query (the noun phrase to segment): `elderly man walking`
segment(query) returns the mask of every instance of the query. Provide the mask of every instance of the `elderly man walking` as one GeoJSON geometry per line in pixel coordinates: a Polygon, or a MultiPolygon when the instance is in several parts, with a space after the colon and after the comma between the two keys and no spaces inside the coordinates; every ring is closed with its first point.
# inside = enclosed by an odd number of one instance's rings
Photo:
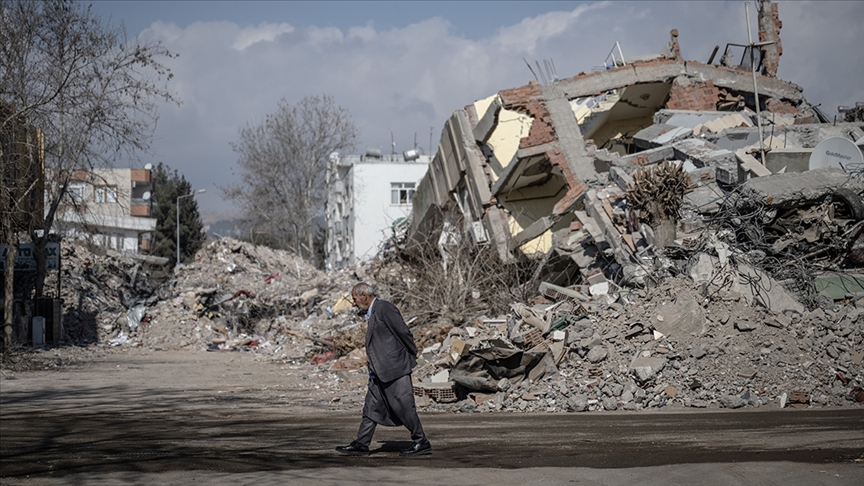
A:
{"type": "Polygon", "coordinates": [[[338,452],[351,455],[366,455],[377,425],[392,426],[404,425],[410,432],[414,445],[410,448],[401,451],[400,456],[415,456],[431,454],[431,444],[426,437],[416,410],[412,387],[411,373],[416,364],[417,349],[411,333],[397,308],[389,302],[377,299],[373,288],[368,283],[358,283],[352,290],[353,305],[364,311],[368,324],[366,339],[366,349],[369,380],[362,418],[356,439],[346,446],[335,447],[338,452]]]}

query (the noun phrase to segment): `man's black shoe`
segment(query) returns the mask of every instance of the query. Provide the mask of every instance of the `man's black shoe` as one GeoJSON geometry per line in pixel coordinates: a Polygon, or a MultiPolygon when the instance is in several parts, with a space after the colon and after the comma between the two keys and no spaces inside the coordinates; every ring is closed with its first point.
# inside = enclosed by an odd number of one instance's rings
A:
{"type": "Polygon", "coordinates": [[[348,455],[353,455],[357,456],[362,455],[369,455],[369,448],[353,440],[352,443],[346,446],[337,446],[335,449],[337,452],[348,455]]]}
{"type": "Polygon", "coordinates": [[[400,456],[414,456],[427,455],[432,453],[431,443],[428,440],[420,443],[415,443],[411,448],[400,451],[400,456]]]}

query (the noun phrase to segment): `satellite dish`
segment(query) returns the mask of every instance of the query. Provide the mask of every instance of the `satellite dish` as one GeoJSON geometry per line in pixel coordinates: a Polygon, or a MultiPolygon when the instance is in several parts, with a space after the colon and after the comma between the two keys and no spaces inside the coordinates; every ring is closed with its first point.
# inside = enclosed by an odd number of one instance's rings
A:
{"type": "Polygon", "coordinates": [[[852,164],[864,164],[864,155],[858,147],[851,141],[845,138],[839,137],[831,137],[821,142],[814,148],[809,160],[809,170],[820,168],[833,167],[842,169],[846,167],[855,166],[852,164]]]}
{"type": "Polygon", "coordinates": [[[145,170],[150,170],[152,169],[152,165],[151,163],[147,163],[144,167],[145,170]]]}
{"type": "Polygon", "coordinates": [[[147,200],[149,200],[151,197],[151,193],[148,191],[147,191],[143,194],[142,199],[147,200]]]}

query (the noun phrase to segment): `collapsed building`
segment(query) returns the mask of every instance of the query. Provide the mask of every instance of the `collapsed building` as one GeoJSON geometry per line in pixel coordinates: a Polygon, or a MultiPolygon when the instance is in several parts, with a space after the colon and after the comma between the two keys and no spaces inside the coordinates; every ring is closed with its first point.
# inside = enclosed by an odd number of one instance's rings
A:
{"type": "MultiPolygon", "coordinates": [[[[682,59],[675,29],[662,54],[635,59],[615,58],[606,70],[501,91],[454,112],[444,126],[438,150],[415,194],[408,241],[438,238],[445,225],[440,223],[447,208],[459,208],[465,231],[477,245],[494,245],[502,261],[523,256],[546,259],[544,280],[565,286],[608,277],[618,283],[641,283],[646,262],[641,256],[653,243],[652,228],[639,222],[626,205],[626,192],[637,170],[668,160],[684,168],[694,182],[679,216],[676,236],[685,239],[721,210],[729,193],[746,180],[819,169],[834,174],[813,200],[842,188],[861,193],[861,180],[847,176],[856,169],[847,155],[813,164],[813,148],[828,138],[842,138],[861,147],[864,127],[861,122],[833,122],[804,96],[801,86],[775,77],[782,49],[776,3],[759,3],[759,43],[747,46],[728,43],[721,57],[717,47],[707,63],[682,59]],[[733,63],[735,47],[744,48],[739,65],[733,63]]],[[[770,190],[792,191],[782,184],[770,190]]],[[[800,183],[806,186],[817,183],[806,179],[800,183]]]]}
{"type": "Polygon", "coordinates": [[[805,97],[801,86],[775,77],[782,49],[776,3],[759,1],[759,43],[715,48],[707,63],[682,59],[676,29],[661,54],[631,59],[613,57],[605,70],[503,90],[454,112],[444,126],[438,150],[416,192],[403,252],[408,257],[436,242],[446,266],[448,242],[470,240],[474,246],[489,245],[502,262],[533,261],[537,268],[530,283],[538,296],[511,305],[511,313],[496,318],[468,317],[447,331],[446,338],[424,349],[415,378],[415,393],[422,404],[455,403],[458,411],[638,410],[676,403],[691,407],[719,406],[730,408],[774,402],[796,406],[864,401],[860,388],[861,308],[864,302],[864,123],[854,116],[832,121],[805,97]],[[834,348],[814,349],[817,340],[834,348]]]}

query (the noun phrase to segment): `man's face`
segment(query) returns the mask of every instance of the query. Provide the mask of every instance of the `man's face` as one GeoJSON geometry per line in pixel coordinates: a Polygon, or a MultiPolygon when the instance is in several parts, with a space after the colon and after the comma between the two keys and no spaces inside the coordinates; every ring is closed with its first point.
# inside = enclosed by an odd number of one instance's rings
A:
{"type": "Polygon", "coordinates": [[[355,307],[356,307],[362,311],[366,312],[369,308],[373,299],[372,297],[364,294],[356,294],[352,293],[353,302],[355,307]]]}

